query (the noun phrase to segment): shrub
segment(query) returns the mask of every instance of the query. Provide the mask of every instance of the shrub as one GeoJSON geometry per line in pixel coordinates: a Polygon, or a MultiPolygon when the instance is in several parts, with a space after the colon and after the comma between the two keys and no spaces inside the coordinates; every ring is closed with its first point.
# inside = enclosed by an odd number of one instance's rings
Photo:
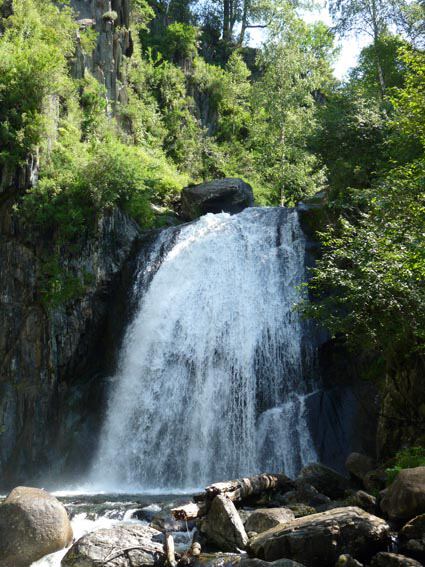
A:
{"type": "Polygon", "coordinates": [[[390,468],[386,469],[387,477],[387,483],[391,484],[395,479],[401,470],[409,468],[413,468],[421,466],[425,466],[425,448],[420,446],[403,449],[396,454],[394,466],[390,468]]]}

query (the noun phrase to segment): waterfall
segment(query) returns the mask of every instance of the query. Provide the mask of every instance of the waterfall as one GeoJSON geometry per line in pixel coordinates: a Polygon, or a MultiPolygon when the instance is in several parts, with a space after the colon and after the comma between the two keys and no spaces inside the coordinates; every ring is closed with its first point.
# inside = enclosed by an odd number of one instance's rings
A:
{"type": "Polygon", "coordinates": [[[316,457],[308,428],[304,399],[314,387],[314,350],[307,325],[293,308],[300,298],[300,285],[305,279],[305,241],[295,210],[280,208],[250,208],[237,215],[208,214],[193,223],[161,231],[149,254],[140,264],[133,291],[137,308],[125,335],[92,474],[93,482],[108,489],[159,489],[199,488],[210,482],[263,472],[284,471],[289,475],[295,474],[302,465],[316,457]]]}

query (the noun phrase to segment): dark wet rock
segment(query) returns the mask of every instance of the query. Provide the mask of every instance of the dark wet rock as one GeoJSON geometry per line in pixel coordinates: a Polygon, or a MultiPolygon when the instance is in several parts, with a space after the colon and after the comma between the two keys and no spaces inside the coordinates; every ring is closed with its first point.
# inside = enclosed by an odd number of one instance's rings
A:
{"type": "Polygon", "coordinates": [[[425,563],[425,513],[414,518],[404,525],[399,534],[400,551],[425,563]]]}
{"type": "Polygon", "coordinates": [[[407,557],[403,555],[393,553],[385,552],[380,552],[373,558],[370,564],[370,567],[422,567],[422,564],[415,560],[407,557]]]}
{"type": "Polygon", "coordinates": [[[254,532],[261,533],[280,524],[287,523],[295,519],[293,511],[287,508],[262,508],[264,509],[259,509],[252,513],[244,525],[247,532],[254,532]]]}
{"type": "Polygon", "coordinates": [[[160,506],[154,503],[149,505],[135,511],[134,516],[138,518],[136,519],[143,520],[149,522],[151,522],[154,517],[158,515],[158,513],[162,511],[160,506]]]}
{"type": "Polygon", "coordinates": [[[339,557],[335,567],[363,567],[363,564],[358,561],[350,555],[348,554],[344,554],[339,557]]]}
{"type": "Polygon", "coordinates": [[[44,490],[28,487],[16,487],[7,497],[0,506],[0,567],[26,567],[46,555],[62,549],[71,543],[73,535],[71,526],[66,509],[56,498],[44,490]]]}
{"type": "Polygon", "coordinates": [[[224,496],[218,495],[213,500],[207,516],[201,526],[201,530],[206,536],[208,542],[218,547],[218,549],[231,552],[245,549],[248,539],[244,526],[236,508],[231,500],[224,496]]]}
{"type": "Polygon", "coordinates": [[[361,453],[353,452],[347,458],[345,465],[348,472],[354,477],[360,480],[363,480],[366,474],[372,470],[373,470],[375,465],[373,459],[361,453]]]}
{"type": "Polygon", "coordinates": [[[319,463],[314,463],[308,465],[302,469],[299,478],[311,485],[319,492],[331,498],[339,498],[345,496],[346,493],[350,486],[349,480],[336,471],[326,466],[319,463]]]}
{"type": "Polygon", "coordinates": [[[313,486],[303,479],[297,479],[294,484],[295,484],[294,489],[287,492],[283,495],[281,500],[286,504],[302,503],[314,508],[325,507],[330,504],[331,500],[328,496],[322,494],[313,486]]]}
{"type": "Polygon", "coordinates": [[[183,216],[187,219],[192,220],[207,213],[215,213],[226,212],[234,214],[240,212],[247,207],[254,206],[254,200],[251,186],[241,179],[235,178],[226,178],[224,179],[219,179],[197,185],[189,186],[183,189],[181,199],[183,216]]]}
{"type": "Polygon", "coordinates": [[[135,565],[149,567],[164,564],[165,558],[162,542],[163,534],[152,528],[135,524],[123,524],[111,528],[98,530],[85,535],[76,542],[67,553],[61,563],[62,567],[97,567],[108,558],[107,567],[131,567],[135,565]]]}
{"type": "Polygon", "coordinates": [[[332,510],[297,519],[284,526],[278,526],[261,534],[249,542],[248,550],[253,555],[267,561],[273,561],[280,558],[289,558],[297,561],[309,567],[333,567],[341,554],[347,553],[360,560],[366,559],[378,552],[386,549],[390,541],[390,528],[384,520],[355,507],[346,507],[332,510]]]}
{"type": "Polygon", "coordinates": [[[410,519],[425,512],[425,466],[401,470],[394,481],[386,491],[380,503],[381,508],[391,519],[410,519]]]}
{"type": "Polygon", "coordinates": [[[377,469],[367,472],[363,479],[363,484],[367,492],[374,492],[383,490],[386,485],[387,477],[385,470],[381,469],[377,469]]]}
{"type": "Polygon", "coordinates": [[[361,508],[367,512],[371,514],[376,514],[378,510],[377,499],[373,496],[364,491],[360,490],[351,495],[349,499],[350,505],[357,506],[361,508]]]}

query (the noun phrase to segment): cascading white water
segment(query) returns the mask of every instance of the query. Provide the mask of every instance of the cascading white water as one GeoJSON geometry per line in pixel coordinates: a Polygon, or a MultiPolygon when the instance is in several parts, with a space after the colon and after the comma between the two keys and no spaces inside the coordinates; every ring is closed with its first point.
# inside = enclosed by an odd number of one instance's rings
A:
{"type": "Polygon", "coordinates": [[[209,482],[265,471],[284,471],[291,476],[306,461],[314,460],[315,454],[307,425],[304,397],[313,387],[311,376],[313,349],[309,344],[307,328],[293,308],[300,298],[299,286],[305,278],[305,242],[296,211],[280,208],[251,208],[237,215],[209,214],[183,227],[163,230],[139,272],[134,288],[138,303],[137,311],[126,333],[98,451],[92,472],[93,483],[106,489],[168,489],[200,487],[209,482]]]}

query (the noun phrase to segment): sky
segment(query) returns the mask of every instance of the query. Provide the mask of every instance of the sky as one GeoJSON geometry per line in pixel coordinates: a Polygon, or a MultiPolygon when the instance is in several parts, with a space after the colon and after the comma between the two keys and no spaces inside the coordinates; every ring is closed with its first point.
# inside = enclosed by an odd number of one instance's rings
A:
{"type": "MultiPolygon", "coordinates": [[[[351,34],[336,43],[340,46],[340,52],[338,57],[335,62],[334,68],[336,77],[342,80],[349,70],[356,65],[361,49],[369,43],[369,37],[365,34],[357,36],[355,34],[351,34]]],[[[332,25],[332,21],[324,2],[321,0],[322,8],[315,13],[309,12],[305,14],[304,18],[307,22],[322,21],[328,25],[332,25]]]]}
{"type": "MultiPolygon", "coordinates": [[[[339,79],[343,79],[349,70],[356,65],[361,49],[369,43],[369,37],[365,35],[356,36],[352,34],[336,42],[340,48],[340,52],[335,62],[334,67],[335,76],[339,79]]],[[[316,21],[322,21],[330,26],[332,23],[329,13],[325,5],[325,1],[321,0],[322,7],[314,12],[305,12],[304,17],[305,21],[312,23],[316,21]]],[[[259,29],[252,29],[250,35],[250,45],[260,45],[264,38],[264,31],[259,29]]]]}

